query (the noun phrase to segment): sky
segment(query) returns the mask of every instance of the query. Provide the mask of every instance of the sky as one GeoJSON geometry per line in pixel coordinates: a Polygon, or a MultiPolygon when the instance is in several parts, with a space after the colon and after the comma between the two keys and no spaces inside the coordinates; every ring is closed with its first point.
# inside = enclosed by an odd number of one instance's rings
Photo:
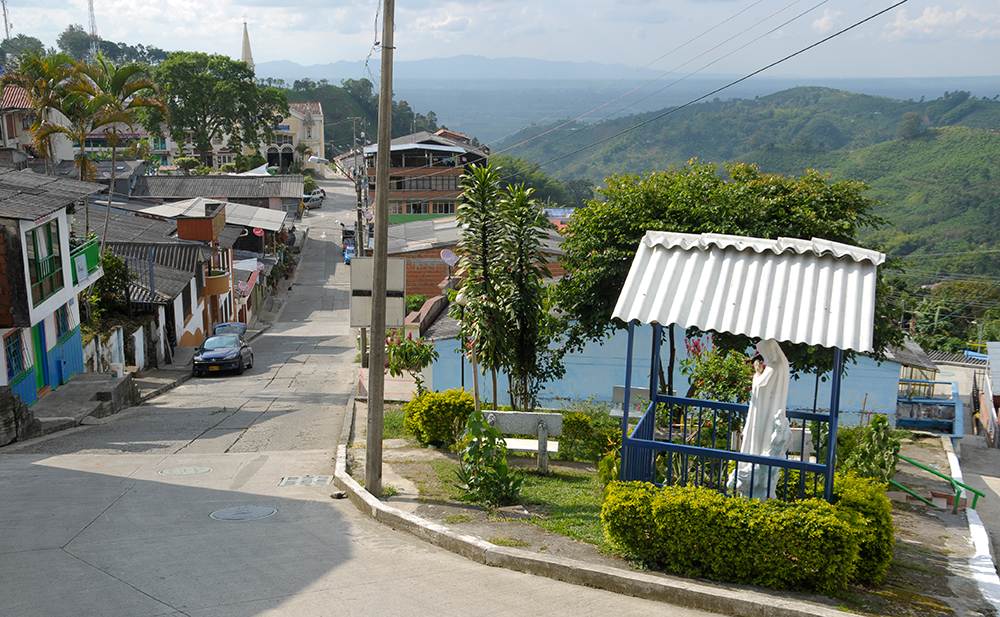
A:
{"type": "MultiPolygon", "coordinates": [[[[464,0],[399,0],[395,6],[395,61],[403,61],[471,54],[495,58],[520,57],[566,61],[590,61],[689,73],[741,75],[760,69],[896,4],[883,0],[464,0]]],[[[198,51],[240,57],[244,17],[249,29],[255,63],[287,59],[305,66],[370,58],[377,68],[380,56],[372,45],[381,35],[381,0],[287,0],[283,2],[211,0],[94,0],[98,33],[104,40],[156,46],[168,51],[198,51]]],[[[765,72],[768,76],[881,77],[991,76],[1000,74],[1000,0],[934,1],[910,0],[860,26],[765,72]]],[[[7,0],[12,35],[23,33],[54,47],[59,34],[71,23],[90,29],[87,0],[7,0]]]]}

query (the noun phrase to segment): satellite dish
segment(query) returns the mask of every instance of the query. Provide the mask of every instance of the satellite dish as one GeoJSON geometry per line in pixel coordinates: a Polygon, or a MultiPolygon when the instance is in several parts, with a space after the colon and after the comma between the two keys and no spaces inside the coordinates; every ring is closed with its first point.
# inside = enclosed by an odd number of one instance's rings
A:
{"type": "Polygon", "coordinates": [[[442,260],[450,267],[452,267],[456,265],[459,259],[459,258],[452,250],[448,249],[442,249],[440,255],[442,260]]]}
{"type": "Polygon", "coordinates": [[[373,217],[372,213],[366,210],[362,212],[365,219],[370,221],[373,217]]]}
{"type": "Polygon", "coordinates": [[[110,179],[111,178],[111,174],[108,172],[102,172],[102,176],[106,179],[110,179]]]}
{"type": "Polygon", "coordinates": [[[261,228],[254,228],[253,233],[257,236],[264,236],[264,230],[261,228]]]}

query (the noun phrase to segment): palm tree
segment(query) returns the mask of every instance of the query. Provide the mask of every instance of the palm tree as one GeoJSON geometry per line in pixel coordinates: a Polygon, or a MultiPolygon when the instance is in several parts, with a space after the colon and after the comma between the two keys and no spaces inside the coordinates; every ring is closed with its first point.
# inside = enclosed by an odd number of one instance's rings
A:
{"type": "Polygon", "coordinates": [[[309,145],[299,140],[295,148],[295,152],[299,155],[300,163],[305,162],[310,155],[314,154],[314,152],[309,145]]]}
{"type": "Polygon", "coordinates": [[[100,52],[92,64],[79,65],[78,78],[68,87],[71,91],[81,93],[93,100],[100,100],[103,105],[102,114],[107,121],[103,125],[103,131],[112,150],[112,167],[108,197],[108,204],[101,248],[102,253],[105,247],[113,194],[116,178],[116,165],[117,149],[122,143],[120,127],[127,126],[132,129],[136,123],[136,111],[140,109],[155,109],[167,116],[167,107],[156,95],[156,88],[149,76],[145,65],[130,63],[120,66],[115,65],[100,52]]]}
{"type": "Polygon", "coordinates": [[[65,92],[65,86],[76,70],[76,64],[72,57],[64,53],[46,54],[42,51],[31,51],[20,55],[14,63],[14,69],[0,75],[0,89],[11,85],[21,87],[26,91],[29,104],[35,113],[35,119],[30,128],[33,136],[33,145],[46,162],[46,173],[55,174],[55,169],[52,159],[51,134],[42,137],[39,132],[43,124],[48,120],[49,110],[55,108],[65,92]]]}

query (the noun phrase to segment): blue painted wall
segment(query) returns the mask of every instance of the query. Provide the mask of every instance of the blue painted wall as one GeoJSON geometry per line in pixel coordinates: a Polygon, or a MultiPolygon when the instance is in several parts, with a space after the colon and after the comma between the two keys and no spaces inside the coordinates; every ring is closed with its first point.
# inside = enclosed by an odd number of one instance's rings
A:
{"type": "Polygon", "coordinates": [[[73,331],[63,336],[52,349],[48,351],[47,357],[49,368],[48,374],[49,378],[47,385],[54,389],[58,386],[67,382],[74,373],[84,372],[81,331],[77,326],[73,331]]]}
{"type": "Polygon", "coordinates": [[[35,368],[31,367],[26,371],[22,372],[14,381],[11,385],[11,388],[14,393],[20,396],[21,400],[30,406],[38,400],[37,396],[35,368]]]}
{"type": "MultiPolygon", "coordinates": [[[[624,385],[628,333],[619,331],[601,345],[589,343],[583,351],[566,357],[566,375],[562,380],[544,384],[539,396],[541,406],[559,408],[563,401],[593,398],[597,401],[610,403],[614,385],[624,385]]],[[[858,424],[861,409],[889,414],[894,420],[900,366],[892,362],[877,363],[869,358],[860,356],[856,365],[850,365],[841,389],[841,422],[846,425],[858,424]]],[[[439,391],[461,387],[462,362],[457,339],[436,340],[439,360],[434,363],[431,389],[439,391]]],[[[652,327],[636,328],[632,379],[635,387],[649,387],[650,363],[652,347],[652,327]]],[[[816,383],[814,376],[808,375],[790,382],[788,408],[812,410],[816,383]]],[[[683,328],[674,327],[678,361],[674,371],[675,387],[682,396],[687,390],[689,382],[679,369],[680,360],[686,357],[683,328]]],[[[817,407],[821,410],[829,409],[830,382],[827,374],[827,380],[819,383],[817,407]]],[[[492,381],[488,374],[480,377],[480,394],[483,401],[492,399],[492,381]]],[[[509,405],[506,375],[498,375],[499,404],[509,405]]],[[[465,388],[472,392],[472,368],[467,358],[464,362],[465,388]]],[[[661,352],[665,360],[670,347],[665,344],[661,352]]]]}

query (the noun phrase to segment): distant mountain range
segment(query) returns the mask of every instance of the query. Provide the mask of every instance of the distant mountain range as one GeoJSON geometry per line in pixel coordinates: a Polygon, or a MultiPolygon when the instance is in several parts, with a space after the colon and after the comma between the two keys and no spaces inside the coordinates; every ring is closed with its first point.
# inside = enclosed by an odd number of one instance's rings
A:
{"type": "MultiPolygon", "coordinates": [[[[581,117],[584,122],[652,111],[685,103],[734,81],[738,76],[716,75],[663,75],[660,71],[596,62],[558,62],[525,58],[488,58],[469,54],[454,57],[395,62],[393,88],[396,100],[405,100],[418,112],[434,111],[442,124],[488,142],[504,137],[534,123],[544,124],[556,119],[581,117]],[[630,92],[647,82],[651,84],[630,92]]],[[[882,96],[898,100],[936,99],[947,91],[966,90],[976,97],[1000,95],[1000,77],[971,77],[846,79],[799,77],[769,77],[764,74],[712,95],[723,100],[735,98],[751,99],[800,86],[822,86],[850,92],[882,96]]],[[[369,63],[374,75],[368,74],[362,61],[303,66],[291,61],[262,62],[256,66],[257,77],[282,79],[289,85],[303,78],[339,85],[342,79],[370,78],[378,88],[378,62],[369,63]]]]}

